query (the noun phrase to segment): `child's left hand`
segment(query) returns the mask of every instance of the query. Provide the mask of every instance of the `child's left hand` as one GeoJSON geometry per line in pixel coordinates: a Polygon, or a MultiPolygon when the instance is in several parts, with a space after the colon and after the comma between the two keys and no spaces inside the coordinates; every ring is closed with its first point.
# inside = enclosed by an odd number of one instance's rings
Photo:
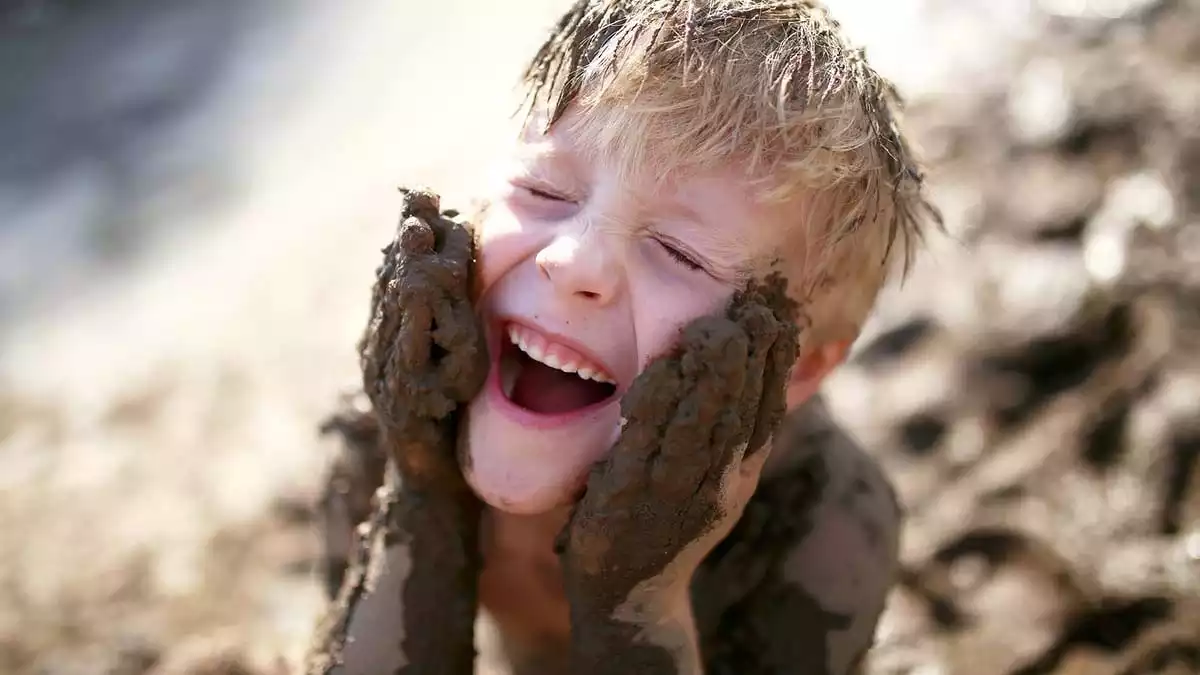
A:
{"type": "Polygon", "coordinates": [[[781,316],[764,302],[762,292],[741,292],[723,315],[698,319],[683,330],[681,344],[674,352],[651,363],[622,400],[623,429],[613,451],[591,471],[585,493],[560,537],[559,546],[573,622],[603,617],[633,623],[654,622],[656,607],[673,606],[686,595],[691,576],[705,555],[731,530],[755,489],[770,439],[783,417],[787,379],[798,352],[799,333],[792,316],[781,316]]]}

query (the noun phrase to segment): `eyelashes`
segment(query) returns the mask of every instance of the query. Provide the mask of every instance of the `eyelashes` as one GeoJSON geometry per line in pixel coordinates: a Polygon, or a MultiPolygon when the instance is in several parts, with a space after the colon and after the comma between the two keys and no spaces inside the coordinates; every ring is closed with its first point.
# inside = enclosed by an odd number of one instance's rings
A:
{"type": "Polygon", "coordinates": [[[562,204],[579,204],[581,200],[578,191],[570,188],[565,189],[561,186],[539,177],[535,174],[530,173],[510,178],[510,186],[531,200],[562,204]]]}
{"type": "Polygon", "coordinates": [[[572,195],[541,183],[518,181],[511,181],[510,186],[513,207],[532,217],[540,220],[555,221],[570,217],[578,211],[580,201],[572,195]]]}
{"type": "Polygon", "coordinates": [[[705,268],[688,253],[672,243],[661,238],[656,238],[655,241],[673,261],[691,271],[704,271],[705,268]]]}
{"type": "Polygon", "coordinates": [[[570,202],[573,201],[563,196],[540,188],[524,186],[521,189],[525,190],[529,195],[535,198],[555,202],[570,202]]]}

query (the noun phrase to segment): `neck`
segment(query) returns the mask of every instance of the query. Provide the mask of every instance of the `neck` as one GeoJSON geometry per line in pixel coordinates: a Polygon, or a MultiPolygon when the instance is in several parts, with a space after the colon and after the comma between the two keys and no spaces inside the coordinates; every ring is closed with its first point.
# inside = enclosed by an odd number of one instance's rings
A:
{"type": "Polygon", "coordinates": [[[569,612],[557,556],[554,551],[555,540],[569,516],[569,507],[538,515],[517,515],[488,507],[484,516],[482,538],[484,568],[481,578],[481,600],[488,612],[495,618],[506,638],[532,645],[555,641],[565,642],[569,637],[569,612]]]}

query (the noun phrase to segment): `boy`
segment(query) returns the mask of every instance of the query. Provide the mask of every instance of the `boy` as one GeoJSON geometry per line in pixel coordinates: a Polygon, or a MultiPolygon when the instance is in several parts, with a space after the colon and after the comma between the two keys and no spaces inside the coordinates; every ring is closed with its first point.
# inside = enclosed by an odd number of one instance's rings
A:
{"type": "Polygon", "coordinates": [[[330,516],[354,522],[369,514],[362,493],[375,486],[386,455],[388,479],[360,531],[337,602],[319,631],[309,672],[470,673],[474,667],[474,622],[479,604],[495,619],[514,673],[846,673],[856,671],[870,642],[896,563],[899,514],[888,485],[868,458],[835,437],[811,407],[800,407],[845,357],[894,258],[908,259],[928,207],[914,162],[892,119],[893,92],[842,39],[836,24],[815,2],[757,0],[580,0],[560,22],[527,71],[530,117],[513,149],[503,184],[467,230],[428,193],[408,192],[397,238],[385,251],[368,329],[360,348],[371,413],[347,413],[332,422],[359,450],[359,467],[344,467],[329,497],[330,516]],[[785,408],[799,411],[774,435],[785,408]]]}

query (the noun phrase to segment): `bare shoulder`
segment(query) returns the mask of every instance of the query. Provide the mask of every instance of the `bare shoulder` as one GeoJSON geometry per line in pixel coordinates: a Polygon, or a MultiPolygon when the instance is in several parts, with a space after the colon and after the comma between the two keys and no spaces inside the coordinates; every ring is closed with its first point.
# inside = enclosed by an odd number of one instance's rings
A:
{"type": "Polygon", "coordinates": [[[692,595],[709,673],[851,673],[869,645],[898,568],[898,541],[901,517],[894,491],[876,462],[831,420],[822,402],[817,400],[792,413],[781,430],[759,488],[736,528],[710,555],[694,581],[692,595]]]}

